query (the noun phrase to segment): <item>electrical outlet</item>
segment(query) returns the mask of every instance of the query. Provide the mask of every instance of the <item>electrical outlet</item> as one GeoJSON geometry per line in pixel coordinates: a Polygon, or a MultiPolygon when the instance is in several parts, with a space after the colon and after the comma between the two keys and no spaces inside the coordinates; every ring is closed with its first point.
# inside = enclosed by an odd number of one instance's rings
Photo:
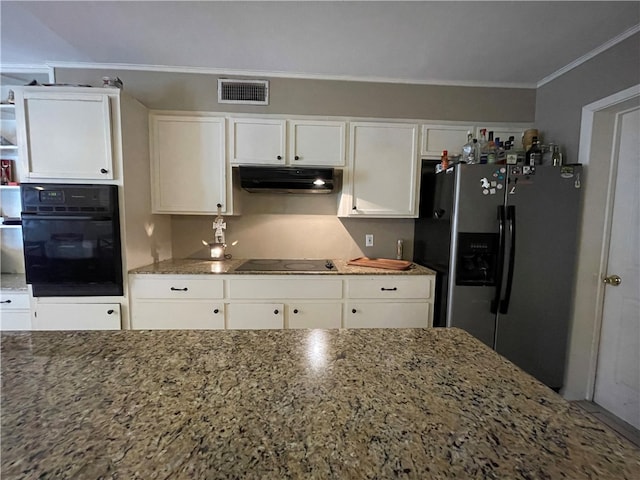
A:
{"type": "Polygon", "coordinates": [[[368,247],[372,247],[374,244],[374,239],[373,234],[366,234],[365,237],[365,246],[368,247]]]}

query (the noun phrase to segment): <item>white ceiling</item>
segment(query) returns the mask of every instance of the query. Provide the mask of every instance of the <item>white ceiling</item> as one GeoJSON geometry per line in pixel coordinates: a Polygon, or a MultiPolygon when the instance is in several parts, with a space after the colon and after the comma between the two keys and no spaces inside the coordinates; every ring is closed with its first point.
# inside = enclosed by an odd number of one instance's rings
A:
{"type": "Polygon", "coordinates": [[[418,83],[533,87],[590,53],[640,30],[640,2],[579,1],[514,2],[496,1],[380,2],[369,1],[351,2],[242,2],[131,1],[127,2],[15,2],[2,0],[0,4],[1,26],[1,63],[6,64],[59,64],[63,62],[154,66],[160,69],[274,76],[353,79],[418,83]]]}

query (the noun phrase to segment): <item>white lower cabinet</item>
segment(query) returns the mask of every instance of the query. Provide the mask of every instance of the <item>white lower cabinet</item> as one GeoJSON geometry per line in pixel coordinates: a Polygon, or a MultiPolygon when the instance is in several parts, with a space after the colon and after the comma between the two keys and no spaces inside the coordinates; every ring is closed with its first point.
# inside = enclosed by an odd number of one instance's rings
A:
{"type": "Polygon", "coordinates": [[[224,284],[222,279],[204,275],[130,275],[131,305],[131,329],[225,329],[224,284]]]}
{"type": "Polygon", "coordinates": [[[284,328],[284,303],[232,303],[227,305],[227,329],[280,329],[284,328]]]}
{"type": "Polygon", "coordinates": [[[346,314],[344,324],[345,328],[426,328],[432,326],[432,313],[433,294],[435,286],[435,277],[430,275],[411,276],[393,275],[381,275],[377,276],[350,277],[347,281],[347,293],[346,314]]]}
{"type": "Polygon", "coordinates": [[[428,328],[431,324],[431,308],[429,303],[425,302],[415,302],[411,303],[403,302],[363,302],[351,301],[347,303],[347,311],[344,324],[345,328],[428,328]]]}
{"type": "Polygon", "coordinates": [[[426,328],[432,324],[432,308],[435,277],[431,275],[248,275],[155,275],[139,274],[130,276],[131,300],[131,328],[136,329],[252,329],[415,328],[426,328]]]}
{"type": "Polygon", "coordinates": [[[136,329],[192,329],[196,330],[209,329],[225,329],[224,312],[224,304],[220,302],[198,301],[141,301],[136,302],[132,326],[136,329]]]}
{"type": "Polygon", "coordinates": [[[341,328],[342,324],[342,303],[313,303],[300,302],[288,304],[286,310],[286,328],[295,329],[323,328],[324,329],[341,328]]]}
{"type": "Polygon", "coordinates": [[[73,303],[74,304],[60,303],[38,303],[35,308],[32,324],[32,330],[120,330],[121,326],[120,303],[91,304],[73,303]]]}
{"type": "Polygon", "coordinates": [[[0,295],[0,330],[6,331],[11,330],[31,330],[31,321],[29,301],[29,296],[27,292],[9,293],[2,292],[0,295]]]}

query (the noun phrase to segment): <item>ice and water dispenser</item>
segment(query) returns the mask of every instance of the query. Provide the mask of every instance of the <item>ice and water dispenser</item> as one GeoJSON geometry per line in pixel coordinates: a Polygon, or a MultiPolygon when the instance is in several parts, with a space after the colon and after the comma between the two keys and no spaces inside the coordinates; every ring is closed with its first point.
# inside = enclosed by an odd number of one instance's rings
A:
{"type": "Polygon", "coordinates": [[[459,233],[456,263],[456,285],[477,286],[492,286],[496,284],[496,276],[499,253],[499,235],[496,233],[459,233]]]}

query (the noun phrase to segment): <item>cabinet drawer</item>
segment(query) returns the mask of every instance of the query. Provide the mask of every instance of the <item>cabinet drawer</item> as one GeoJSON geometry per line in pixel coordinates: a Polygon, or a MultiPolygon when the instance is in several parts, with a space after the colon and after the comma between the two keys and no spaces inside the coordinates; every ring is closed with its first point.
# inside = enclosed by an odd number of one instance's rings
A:
{"type": "Polygon", "coordinates": [[[428,300],[431,296],[431,286],[433,279],[429,276],[412,277],[392,276],[382,276],[371,277],[360,279],[348,279],[348,298],[355,298],[384,299],[419,299],[428,300]]]}
{"type": "Polygon", "coordinates": [[[287,318],[286,327],[292,329],[323,328],[323,329],[334,328],[341,328],[342,312],[342,303],[292,303],[287,306],[287,318]]]}
{"type": "Polygon", "coordinates": [[[262,303],[258,304],[227,304],[227,329],[282,329],[284,326],[284,305],[281,303],[262,303]]]}
{"type": "Polygon", "coordinates": [[[32,328],[35,330],[120,330],[121,326],[120,303],[98,304],[66,304],[60,303],[48,304],[42,303],[36,305],[32,328]]]}
{"type": "Polygon", "coordinates": [[[27,293],[8,293],[4,292],[0,294],[0,311],[10,310],[29,309],[30,307],[29,301],[29,297],[27,293]]]}
{"type": "Polygon", "coordinates": [[[223,297],[223,280],[214,278],[202,278],[202,276],[173,275],[150,278],[144,278],[134,277],[132,283],[132,295],[133,299],[142,298],[169,299],[217,299],[223,297]]]}
{"type": "Polygon", "coordinates": [[[224,329],[224,303],[196,301],[137,301],[132,306],[132,329],[224,329]]]}
{"type": "Polygon", "coordinates": [[[345,328],[426,328],[431,325],[430,304],[425,302],[403,303],[386,302],[382,303],[376,302],[350,302],[347,306],[345,321],[345,328]]]}
{"type": "Polygon", "coordinates": [[[301,298],[316,299],[342,299],[342,280],[334,278],[330,279],[284,278],[277,278],[271,276],[267,278],[246,278],[229,280],[229,294],[231,299],[297,299],[301,298]]]}

